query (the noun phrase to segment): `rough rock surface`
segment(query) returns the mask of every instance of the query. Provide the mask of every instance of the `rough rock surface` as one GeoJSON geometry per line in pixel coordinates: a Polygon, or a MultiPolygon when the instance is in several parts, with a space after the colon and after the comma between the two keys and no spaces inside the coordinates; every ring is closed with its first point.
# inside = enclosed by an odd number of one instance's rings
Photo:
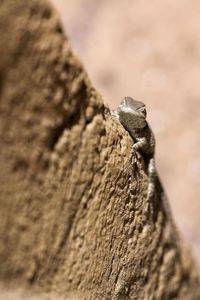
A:
{"type": "Polygon", "coordinates": [[[129,161],[131,139],[118,122],[111,117],[101,98],[92,85],[81,64],[70,49],[69,43],[62,31],[57,15],[46,0],[33,0],[28,2],[24,0],[1,1],[0,18],[1,27],[0,40],[0,134],[1,141],[0,156],[0,277],[2,282],[11,282],[31,288],[40,287],[43,291],[55,296],[85,299],[200,299],[198,269],[181,239],[175,240],[173,227],[165,212],[157,190],[154,201],[154,215],[144,219],[144,213],[148,180],[143,159],[138,152],[138,163],[131,169],[129,161]]]}

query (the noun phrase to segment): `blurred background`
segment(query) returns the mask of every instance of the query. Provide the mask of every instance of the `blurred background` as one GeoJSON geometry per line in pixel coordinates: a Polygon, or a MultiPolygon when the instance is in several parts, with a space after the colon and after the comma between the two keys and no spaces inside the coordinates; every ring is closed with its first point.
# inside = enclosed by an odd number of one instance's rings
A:
{"type": "Polygon", "coordinates": [[[157,168],[169,198],[175,220],[186,240],[192,245],[194,253],[200,262],[200,116],[200,1],[194,0],[154,0],[150,1],[146,0],[112,0],[108,1],[104,0],[52,0],[61,16],[64,27],[74,49],[83,63],[95,87],[102,95],[106,103],[112,108],[118,106],[123,96],[131,96],[146,103],[148,114],[148,119],[156,136],[157,144],[156,152],[157,168]]]}

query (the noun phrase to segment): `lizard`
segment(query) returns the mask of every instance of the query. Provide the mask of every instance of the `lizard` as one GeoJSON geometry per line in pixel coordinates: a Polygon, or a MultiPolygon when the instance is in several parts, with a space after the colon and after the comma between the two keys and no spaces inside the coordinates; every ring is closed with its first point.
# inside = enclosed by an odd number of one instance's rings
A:
{"type": "Polygon", "coordinates": [[[156,145],[154,134],[149,124],[146,119],[147,115],[146,107],[144,103],[140,101],[137,101],[130,97],[124,97],[121,103],[116,110],[111,111],[112,115],[117,118],[122,125],[129,133],[134,142],[132,146],[131,157],[131,161],[132,163],[136,162],[135,154],[137,150],[143,154],[147,172],[148,178],[148,183],[145,214],[149,215],[150,207],[153,214],[152,207],[152,203],[154,196],[156,190],[159,190],[161,197],[162,204],[164,208],[165,217],[170,221],[173,227],[174,235],[174,241],[176,241],[178,236],[176,226],[173,220],[172,214],[170,209],[166,195],[158,175],[155,164],[155,143],[156,145]]]}

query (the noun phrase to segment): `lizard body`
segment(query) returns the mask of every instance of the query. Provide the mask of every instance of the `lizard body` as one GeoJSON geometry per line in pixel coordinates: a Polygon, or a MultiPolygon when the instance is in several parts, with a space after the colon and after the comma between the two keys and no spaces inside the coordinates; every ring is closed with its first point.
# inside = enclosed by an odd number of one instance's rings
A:
{"type": "Polygon", "coordinates": [[[177,239],[176,227],[174,223],[168,201],[156,170],[155,163],[155,138],[153,132],[146,119],[146,108],[144,103],[133,99],[130,97],[124,97],[121,103],[116,110],[112,111],[112,115],[116,117],[131,136],[134,142],[132,148],[132,152],[131,157],[133,158],[135,151],[140,151],[144,156],[148,177],[147,202],[145,213],[149,214],[149,210],[152,206],[152,201],[154,197],[155,190],[159,190],[160,192],[162,204],[164,206],[165,216],[169,219],[171,223],[174,228],[174,238],[177,239]]]}

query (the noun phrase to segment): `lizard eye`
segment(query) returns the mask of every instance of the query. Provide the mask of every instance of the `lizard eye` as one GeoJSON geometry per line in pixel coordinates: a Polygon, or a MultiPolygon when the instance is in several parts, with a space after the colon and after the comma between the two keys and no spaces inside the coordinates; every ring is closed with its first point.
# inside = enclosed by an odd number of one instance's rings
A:
{"type": "Polygon", "coordinates": [[[143,113],[143,115],[144,113],[146,117],[146,110],[145,106],[143,106],[139,108],[139,111],[143,113]]]}

